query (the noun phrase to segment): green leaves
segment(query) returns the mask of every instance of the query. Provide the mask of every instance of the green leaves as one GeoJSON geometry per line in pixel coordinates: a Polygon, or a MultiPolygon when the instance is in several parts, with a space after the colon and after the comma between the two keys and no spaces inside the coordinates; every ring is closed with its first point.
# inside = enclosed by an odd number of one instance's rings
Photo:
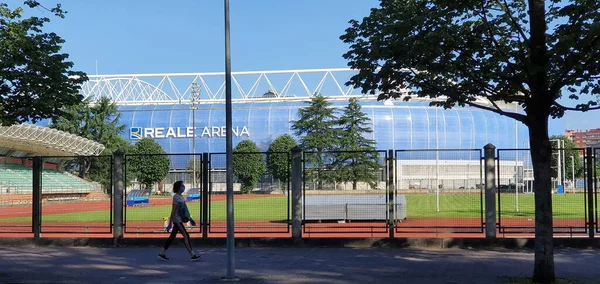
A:
{"type": "Polygon", "coordinates": [[[255,143],[250,140],[243,140],[233,149],[233,165],[234,175],[238,178],[241,183],[241,189],[242,193],[250,193],[256,185],[259,179],[265,172],[265,167],[264,154],[262,154],[255,143]]]}
{"type": "MultiPolygon", "coordinates": [[[[0,111],[0,124],[5,125],[27,122],[34,123],[43,119],[54,119],[63,114],[63,107],[77,104],[83,100],[79,92],[80,85],[88,79],[85,73],[71,70],[73,62],[67,61],[68,54],[60,53],[64,40],[56,34],[43,32],[43,26],[51,19],[34,17],[22,19],[23,8],[9,9],[7,4],[0,3],[0,111]]],[[[64,17],[64,13],[58,4],[57,8],[48,9],[60,17],[64,17]]],[[[29,0],[24,3],[31,7],[43,7],[36,1],[29,0]]]]}
{"type": "Polygon", "coordinates": [[[305,156],[306,162],[314,169],[307,170],[306,175],[311,179],[315,179],[321,184],[325,178],[322,174],[326,158],[323,154],[323,151],[332,150],[337,143],[338,132],[335,128],[337,121],[335,110],[332,106],[331,102],[327,101],[322,95],[317,95],[312,98],[307,107],[298,110],[299,119],[292,124],[292,129],[300,139],[300,147],[306,152],[315,152],[305,156]]]}
{"type": "Polygon", "coordinates": [[[398,98],[408,99],[412,96],[425,97],[440,100],[431,104],[448,108],[458,105],[468,105],[496,112],[528,123],[524,116],[493,106],[477,104],[475,98],[482,97],[498,103],[518,103],[528,111],[534,111],[538,115],[562,116],[566,110],[586,111],[594,109],[600,89],[600,2],[591,0],[579,1],[530,1],[520,0],[498,1],[469,0],[459,1],[440,1],[418,0],[411,1],[381,0],[380,7],[372,9],[369,15],[360,21],[350,20],[348,30],[339,38],[349,45],[349,51],[343,55],[350,67],[358,69],[359,73],[351,78],[348,84],[360,88],[367,94],[379,94],[379,99],[398,98]],[[563,93],[575,100],[589,96],[576,107],[553,105],[553,101],[562,97],[563,93]],[[529,2],[535,3],[535,13],[530,13],[529,2]],[[547,7],[546,19],[539,10],[547,7]],[[541,30],[540,24],[546,23],[546,30],[541,30]]]}
{"type": "Polygon", "coordinates": [[[370,123],[370,118],[361,109],[356,98],[351,98],[348,105],[344,110],[338,121],[339,133],[337,151],[332,153],[333,159],[332,167],[335,171],[336,175],[335,179],[339,182],[352,182],[353,189],[356,191],[358,182],[364,182],[369,184],[371,188],[374,188],[379,178],[378,176],[381,165],[379,161],[379,156],[375,148],[375,141],[364,137],[373,132],[370,123]]]}
{"type": "Polygon", "coordinates": [[[168,157],[160,144],[149,138],[143,138],[138,142],[130,155],[126,156],[127,163],[131,165],[133,173],[139,182],[147,189],[151,189],[154,184],[155,183],[164,179],[168,173],[170,166],[170,161],[168,157]]]}
{"type": "Polygon", "coordinates": [[[270,173],[278,180],[283,183],[282,188],[283,190],[285,184],[289,181],[290,177],[291,163],[291,149],[298,145],[295,140],[288,134],[284,134],[276,138],[270,145],[268,149],[267,160],[267,168],[270,173]]]}
{"type": "Polygon", "coordinates": [[[375,149],[375,141],[366,137],[372,132],[370,120],[366,113],[362,112],[361,107],[356,98],[351,98],[339,118],[331,103],[322,96],[318,95],[313,98],[308,106],[299,110],[299,120],[294,122],[292,128],[300,138],[300,145],[305,152],[305,173],[309,180],[318,182],[318,187],[323,188],[323,181],[352,182],[354,190],[360,182],[366,182],[372,187],[376,186],[377,177],[380,166],[378,155],[375,149]]]}

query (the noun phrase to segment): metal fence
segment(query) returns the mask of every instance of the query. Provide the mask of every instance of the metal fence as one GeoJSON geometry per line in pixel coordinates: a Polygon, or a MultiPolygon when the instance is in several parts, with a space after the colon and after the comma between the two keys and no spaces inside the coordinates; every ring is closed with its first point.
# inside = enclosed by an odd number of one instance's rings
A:
{"type": "Polygon", "coordinates": [[[388,232],[388,227],[390,198],[386,181],[387,173],[387,151],[329,151],[325,152],[304,152],[303,159],[304,184],[303,189],[303,233],[309,236],[326,236],[343,234],[347,236],[357,236],[366,234],[370,236],[385,236],[388,232]]]}
{"type": "Polygon", "coordinates": [[[124,233],[129,234],[167,234],[166,230],[171,211],[173,191],[173,183],[180,180],[184,182],[186,190],[183,194],[192,218],[196,221],[196,226],[186,223],[188,233],[193,234],[201,233],[202,207],[201,201],[202,177],[202,154],[165,154],[137,155],[129,154],[124,156],[125,172],[124,176],[125,182],[124,205],[124,233]]]}
{"type": "MultiPolygon", "coordinates": [[[[484,232],[484,167],[481,149],[434,150],[352,151],[304,152],[302,156],[302,237],[448,237],[475,236],[484,232]]],[[[91,157],[44,157],[42,171],[33,170],[33,158],[5,158],[0,165],[0,236],[26,236],[37,231],[49,237],[83,236],[105,237],[113,232],[113,156],[91,157]],[[33,200],[40,200],[41,220],[34,216],[33,200]],[[34,194],[36,171],[41,181],[39,197],[34,194]],[[40,227],[31,226],[37,220],[40,227]]],[[[225,237],[226,231],[226,181],[225,153],[197,154],[124,155],[124,191],[123,210],[125,237],[164,236],[172,201],[172,183],[183,179],[187,189],[184,195],[197,226],[188,228],[194,235],[211,238],[225,237]]],[[[291,237],[291,153],[260,153],[234,153],[234,178],[235,234],[240,237],[291,237]],[[250,177],[242,172],[255,171],[250,177]]],[[[598,200],[598,174],[600,149],[554,149],[552,155],[553,230],[556,236],[581,237],[600,232],[598,200]]],[[[496,149],[496,184],[490,187],[495,196],[497,233],[499,237],[531,236],[535,231],[535,212],[533,163],[528,149],[496,149]]]]}
{"type": "MultiPolygon", "coordinates": [[[[526,233],[533,234],[535,230],[535,212],[533,164],[531,158],[530,149],[497,149],[497,187],[498,229],[501,234],[511,234],[526,233]]],[[[577,185],[578,178],[585,181],[586,177],[585,169],[586,165],[585,149],[554,149],[552,153],[552,188],[553,230],[556,235],[571,235],[587,233],[587,188],[586,183],[577,185]]]]}
{"type": "Polygon", "coordinates": [[[28,158],[14,159],[14,161],[6,161],[0,165],[0,233],[4,236],[10,236],[14,234],[33,233],[32,218],[32,214],[33,210],[32,201],[33,188],[32,183],[32,177],[33,171],[31,167],[32,163],[32,159],[28,158]]]}
{"type": "MultiPolygon", "coordinates": [[[[243,153],[238,152],[233,153],[234,191],[234,213],[235,219],[234,230],[236,234],[246,234],[251,235],[260,234],[277,235],[290,233],[290,189],[289,185],[291,154],[275,152],[269,153],[261,152],[243,153]]],[[[226,153],[210,153],[209,158],[209,200],[208,207],[209,233],[214,236],[226,235],[226,153]]]]}
{"type": "Polygon", "coordinates": [[[83,234],[87,236],[112,233],[112,215],[113,156],[103,156],[52,157],[44,157],[43,169],[41,174],[42,194],[41,219],[41,233],[48,234],[83,234]]]}
{"type": "Polygon", "coordinates": [[[395,183],[397,195],[404,197],[408,208],[406,218],[396,220],[395,233],[413,234],[482,233],[484,229],[483,184],[482,149],[448,149],[446,150],[399,150],[395,152],[395,183]]]}

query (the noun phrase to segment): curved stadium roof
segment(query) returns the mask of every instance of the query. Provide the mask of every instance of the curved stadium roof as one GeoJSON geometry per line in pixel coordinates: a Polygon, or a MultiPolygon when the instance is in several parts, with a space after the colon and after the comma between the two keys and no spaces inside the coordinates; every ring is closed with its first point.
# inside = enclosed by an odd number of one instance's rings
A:
{"type": "Polygon", "coordinates": [[[105,148],[105,146],[97,142],[69,133],[41,126],[28,124],[19,124],[21,125],[4,126],[0,126],[0,154],[8,156],[23,157],[39,155],[46,156],[60,157],[87,156],[98,156],[105,148]]]}

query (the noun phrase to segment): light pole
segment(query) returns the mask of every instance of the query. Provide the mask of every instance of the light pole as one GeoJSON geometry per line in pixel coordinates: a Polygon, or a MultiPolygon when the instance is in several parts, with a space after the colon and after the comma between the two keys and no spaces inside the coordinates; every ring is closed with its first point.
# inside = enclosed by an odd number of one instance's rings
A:
{"type": "MultiPolygon", "coordinates": [[[[530,192],[530,188],[529,179],[526,184],[525,182],[525,178],[526,172],[525,168],[526,162],[525,153],[522,160],[523,164],[522,168],[523,184],[523,191],[526,192],[530,192]]],[[[529,140],[525,140],[521,143],[523,143],[523,149],[529,149],[531,148],[527,146],[530,142],[529,140]]],[[[531,153],[529,153],[529,158],[531,155],[531,153]]]]}
{"type": "Polygon", "coordinates": [[[193,158],[193,188],[196,188],[197,186],[196,151],[196,132],[195,113],[200,96],[200,87],[197,82],[194,81],[191,86],[190,97],[193,119],[192,126],[193,130],[192,145],[193,150],[192,151],[193,155],[192,160],[193,158]]]}
{"type": "Polygon", "coordinates": [[[227,251],[227,279],[231,280],[235,280],[235,262],[234,239],[234,214],[233,191],[233,175],[232,146],[232,88],[231,83],[232,79],[231,70],[230,30],[230,23],[229,0],[224,0],[225,18],[225,92],[226,126],[226,196],[227,228],[227,239],[226,243],[227,251]]]}
{"type": "MultiPolygon", "coordinates": [[[[561,148],[561,141],[563,140],[557,139],[553,139],[549,141],[552,142],[550,143],[555,142],[557,143],[557,168],[557,186],[563,184],[562,181],[562,170],[561,153],[562,149],[561,148]]],[[[551,154],[554,155],[554,154],[555,153],[551,154]]],[[[554,153],[554,148],[553,151],[554,153]]]]}
{"type": "Polygon", "coordinates": [[[572,172],[571,174],[572,178],[573,188],[576,188],[576,184],[574,175],[575,171],[574,162],[574,156],[572,155],[570,156],[571,160],[572,172]]]}

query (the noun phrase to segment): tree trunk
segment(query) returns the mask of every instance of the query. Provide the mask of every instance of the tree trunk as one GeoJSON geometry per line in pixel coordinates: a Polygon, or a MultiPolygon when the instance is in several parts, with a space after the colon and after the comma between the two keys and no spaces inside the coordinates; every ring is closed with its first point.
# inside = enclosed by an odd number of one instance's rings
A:
{"type": "Polygon", "coordinates": [[[353,190],[357,190],[357,180],[354,180],[353,183],[353,190]]]}
{"type": "Polygon", "coordinates": [[[85,178],[91,166],[90,158],[88,157],[80,157],[79,160],[79,167],[78,176],[83,179],[85,178]]]}
{"type": "Polygon", "coordinates": [[[553,248],[553,231],[552,208],[551,179],[551,168],[552,148],[549,140],[548,131],[548,116],[534,116],[529,126],[529,131],[531,147],[531,156],[533,165],[534,173],[535,221],[535,254],[533,278],[533,283],[552,283],[555,279],[555,274],[553,248]]]}

